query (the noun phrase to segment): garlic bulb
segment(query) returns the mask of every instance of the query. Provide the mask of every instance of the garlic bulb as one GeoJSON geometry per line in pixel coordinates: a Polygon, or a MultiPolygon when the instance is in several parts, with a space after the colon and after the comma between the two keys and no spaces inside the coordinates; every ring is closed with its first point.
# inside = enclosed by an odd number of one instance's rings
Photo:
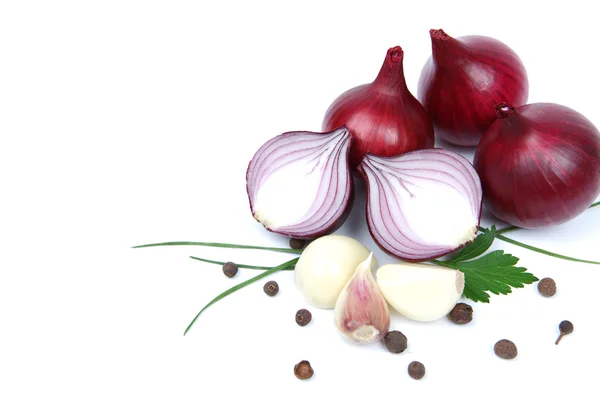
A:
{"type": "Polygon", "coordinates": [[[370,252],[367,248],[355,239],[341,235],[327,235],[312,241],[303,251],[295,267],[295,280],[296,286],[302,293],[306,301],[315,307],[329,309],[334,308],[337,299],[344,286],[352,276],[359,263],[367,258],[370,252]]]}
{"type": "Polygon", "coordinates": [[[438,319],[448,314],[456,304],[461,296],[464,289],[464,273],[455,269],[444,267],[410,263],[387,264],[377,270],[377,282],[382,293],[385,298],[393,308],[406,317],[420,321],[430,321],[438,319]]]}
{"type": "Polygon", "coordinates": [[[381,293],[371,271],[377,263],[371,252],[365,261],[360,263],[351,278],[345,286],[337,300],[334,310],[336,327],[347,337],[357,342],[367,343],[382,339],[388,331],[390,326],[390,316],[386,301],[381,293]]]}

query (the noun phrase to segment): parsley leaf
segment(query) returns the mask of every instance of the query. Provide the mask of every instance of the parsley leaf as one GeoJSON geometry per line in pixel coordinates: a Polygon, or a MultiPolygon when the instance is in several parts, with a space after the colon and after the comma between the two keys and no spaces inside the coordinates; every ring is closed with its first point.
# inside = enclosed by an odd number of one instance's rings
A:
{"type": "Polygon", "coordinates": [[[530,273],[523,267],[517,267],[518,258],[501,250],[493,251],[475,259],[489,249],[495,237],[495,226],[488,230],[479,236],[471,243],[466,246],[454,257],[448,261],[433,260],[435,264],[457,269],[464,273],[465,285],[463,293],[465,297],[474,301],[489,302],[490,296],[488,292],[495,294],[508,294],[512,292],[512,288],[521,288],[525,285],[538,281],[537,277],[530,273]]]}
{"type": "Polygon", "coordinates": [[[465,275],[465,285],[464,296],[474,301],[489,302],[489,292],[496,294],[508,294],[512,292],[511,288],[523,288],[525,284],[531,284],[539,279],[530,273],[523,267],[516,267],[518,258],[501,250],[497,250],[489,253],[480,258],[469,261],[463,261],[455,263],[453,267],[462,271],[465,275]]]}
{"type": "Polygon", "coordinates": [[[493,224],[492,227],[487,230],[483,233],[477,236],[473,242],[467,245],[458,253],[450,260],[453,262],[464,261],[472,259],[481,255],[485,253],[491,246],[496,236],[496,229],[493,224]]]}

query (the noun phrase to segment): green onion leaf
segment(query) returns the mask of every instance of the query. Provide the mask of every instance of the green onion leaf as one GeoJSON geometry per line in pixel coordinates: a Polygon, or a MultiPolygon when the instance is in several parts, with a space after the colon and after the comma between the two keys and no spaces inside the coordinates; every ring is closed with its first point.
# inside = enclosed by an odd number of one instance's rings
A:
{"type": "MultiPolygon", "coordinates": [[[[600,265],[600,262],[596,261],[575,258],[548,251],[540,248],[523,243],[505,236],[499,233],[502,231],[507,232],[506,227],[505,229],[497,232],[495,236],[496,238],[515,245],[526,249],[553,257],[569,261],[576,262],[592,264],[600,265]]],[[[486,233],[489,230],[486,228],[479,227],[479,231],[486,233]]]]}
{"type": "MultiPolygon", "coordinates": [[[[269,270],[276,267],[270,267],[256,266],[236,263],[236,265],[240,268],[258,270],[269,270]]],[[[224,265],[226,262],[207,259],[202,258],[193,256],[190,256],[192,259],[219,265],[224,265]]],[[[290,266],[286,268],[284,269],[286,270],[294,270],[296,266],[290,266]]]]}
{"type": "Polygon", "coordinates": [[[168,242],[156,243],[133,246],[132,248],[143,248],[147,247],[168,246],[187,246],[185,245],[197,246],[216,247],[223,248],[246,249],[251,249],[264,250],[288,253],[300,254],[303,251],[300,249],[282,248],[274,247],[267,247],[247,245],[231,244],[227,243],[207,242],[197,242],[179,241],[174,242],[168,242]]]}
{"type": "Polygon", "coordinates": [[[200,315],[209,307],[222,299],[235,292],[261,279],[274,273],[285,269],[296,264],[299,258],[296,258],[291,260],[270,269],[262,273],[239,284],[234,286],[218,295],[201,309],[198,313],[193,319],[185,330],[184,337],[194,324],[200,315]]]}

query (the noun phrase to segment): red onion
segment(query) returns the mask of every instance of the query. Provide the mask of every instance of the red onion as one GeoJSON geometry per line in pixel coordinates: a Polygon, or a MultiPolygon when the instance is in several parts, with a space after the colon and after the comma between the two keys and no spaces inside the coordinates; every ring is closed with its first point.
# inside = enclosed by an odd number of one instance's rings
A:
{"type": "Polygon", "coordinates": [[[547,103],[537,103],[514,108],[502,102],[495,107],[498,118],[485,133],[475,152],[474,165],[481,178],[485,204],[496,217],[512,225],[525,228],[545,227],[569,221],[584,211],[600,195],[600,132],[590,121],[576,111],[560,105],[547,103]]]}
{"type": "Polygon", "coordinates": [[[503,101],[520,106],[527,102],[529,85],[525,68],[516,53],[503,43],[493,38],[482,36],[465,36],[454,39],[441,30],[430,30],[432,45],[432,54],[422,70],[418,86],[418,97],[425,107],[433,123],[437,135],[447,141],[456,145],[469,146],[476,146],[484,132],[495,119],[494,106],[503,101]]]}
{"type": "Polygon", "coordinates": [[[327,110],[322,127],[325,132],[346,124],[352,135],[354,140],[350,155],[350,164],[352,168],[357,167],[367,152],[383,156],[391,156],[422,148],[433,147],[434,143],[433,126],[423,107],[409,91],[406,85],[403,70],[403,50],[399,47],[393,47],[388,50],[385,60],[377,77],[372,83],[359,86],[349,90],[339,96],[327,110]]]}
{"type": "Polygon", "coordinates": [[[348,156],[352,137],[345,126],[330,132],[325,133],[305,132],[290,132],[279,135],[265,143],[257,152],[249,164],[247,171],[247,191],[253,216],[269,230],[296,238],[311,238],[326,234],[334,230],[342,224],[347,216],[353,197],[353,185],[348,164],[348,156]]]}
{"type": "Polygon", "coordinates": [[[419,261],[430,260],[452,252],[475,238],[480,219],[482,202],[482,192],[480,180],[472,165],[464,157],[443,149],[434,148],[415,151],[399,156],[386,158],[367,154],[358,169],[365,179],[367,187],[367,223],[373,238],[383,250],[406,261],[419,261]]]}

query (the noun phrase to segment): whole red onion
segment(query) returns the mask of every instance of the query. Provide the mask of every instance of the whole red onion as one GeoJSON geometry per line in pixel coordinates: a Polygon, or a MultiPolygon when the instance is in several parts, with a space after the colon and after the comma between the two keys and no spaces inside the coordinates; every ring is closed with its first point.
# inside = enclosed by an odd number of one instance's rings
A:
{"type": "Polygon", "coordinates": [[[432,121],[437,135],[452,144],[464,146],[475,146],[485,131],[495,119],[494,106],[503,101],[519,106],[527,102],[529,85],[525,68],[516,53],[500,41],[486,36],[468,36],[453,38],[440,29],[436,30],[431,29],[430,33],[432,44],[432,54],[422,70],[418,86],[418,98],[424,106],[432,121]]]}
{"type": "Polygon", "coordinates": [[[486,131],[475,152],[474,165],[481,179],[484,196],[484,203],[496,216],[512,225],[524,228],[545,227],[569,221],[586,210],[600,194],[600,132],[587,118],[571,109],[557,104],[537,103],[514,108],[504,102],[495,107],[498,118],[486,131]]]}
{"type": "Polygon", "coordinates": [[[359,165],[366,153],[382,156],[394,156],[410,151],[434,146],[434,133],[432,124],[424,108],[409,91],[406,85],[403,69],[403,50],[399,47],[393,47],[388,50],[385,60],[377,77],[372,83],[359,86],[344,92],[333,102],[327,111],[322,125],[323,131],[330,131],[343,125],[347,126],[353,137],[353,142],[350,155],[350,164],[353,169],[359,165]]]}

